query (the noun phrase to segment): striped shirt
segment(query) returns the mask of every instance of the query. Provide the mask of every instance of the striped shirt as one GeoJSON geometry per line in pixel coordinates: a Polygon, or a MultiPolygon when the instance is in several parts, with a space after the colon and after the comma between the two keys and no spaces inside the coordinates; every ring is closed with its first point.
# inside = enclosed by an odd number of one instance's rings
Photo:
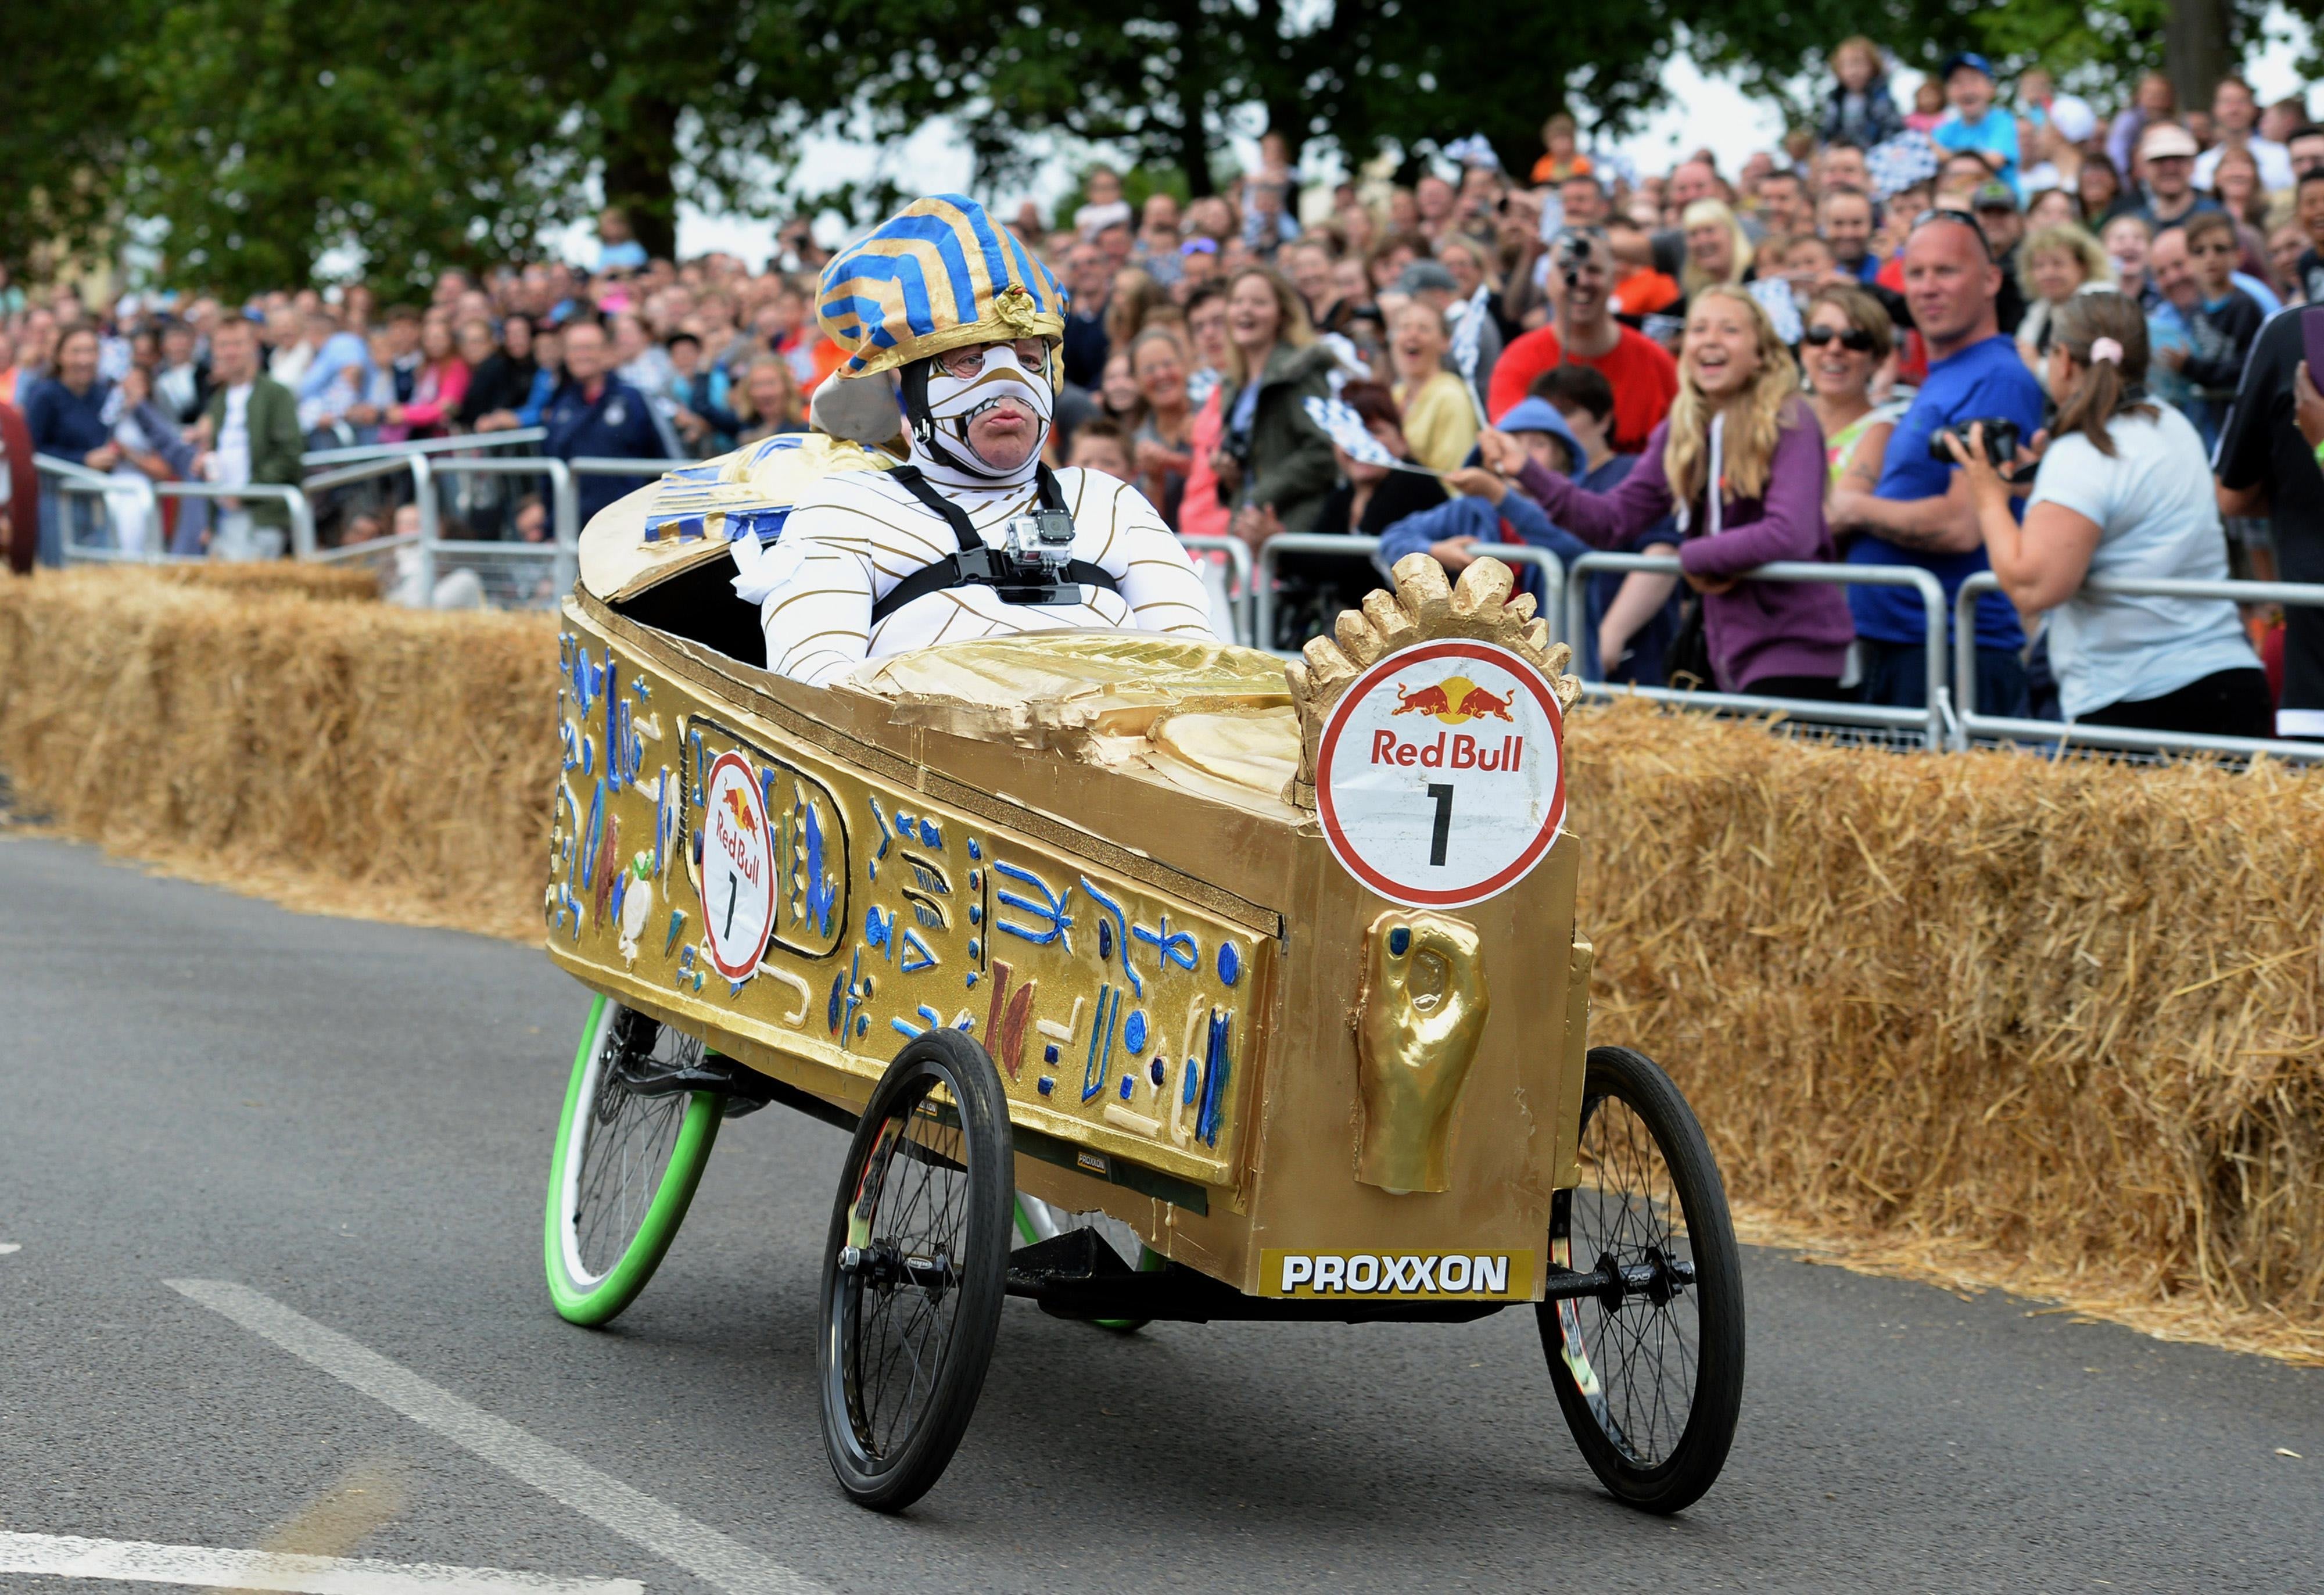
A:
{"type": "MultiPolygon", "coordinates": [[[[1076,530],[1070,555],[1104,568],[1119,583],[1120,594],[1084,585],[1080,604],[1025,605],[1003,602],[993,587],[973,584],[924,595],[872,624],[873,604],[906,576],[959,550],[951,525],[883,472],[850,472],[826,476],[791,511],[779,543],[797,567],[761,605],[770,668],[779,674],[819,686],[843,677],[864,660],[947,642],[1026,632],[1086,628],[1127,629],[1213,638],[1206,590],[1185,552],[1149,503],[1132,486],[1100,473],[1068,467],[1055,474],[1076,530]]],[[[1010,488],[947,491],[987,544],[1000,547],[1005,521],[1037,508],[1037,488],[1028,483],[1010,488]]]]}

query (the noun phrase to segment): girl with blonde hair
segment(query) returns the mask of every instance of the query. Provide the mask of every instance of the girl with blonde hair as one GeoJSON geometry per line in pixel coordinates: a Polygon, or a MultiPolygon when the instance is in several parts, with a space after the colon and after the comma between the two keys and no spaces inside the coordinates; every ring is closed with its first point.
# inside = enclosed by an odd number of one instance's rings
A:
{"type": "Polygon", "coordinates": [[[2020,251],[2019,279],[2029,308],[2015,334],[2021,355],[2038,375],[2043,372],[2053,319],[2061,304],[2090,286],[2112,287],[2116,278],[2114,262],[2098,238],[2079,225],[2066,224],[2040,228],[2026,238],[2020,251]]]}
{"type": "MultiPolygon", "coordinates": [[[[1739,287],[1713,283],[1696,295],[1689,309],[1680,361],[1680,392],[1635,469],[1610,493],[1594,494],[1544,470],[1525,474],[1523,482],[1556,523],[1599,548],[1621,548],[1674,512],[1684,539],[1679,555],[1685,579],[1699,593],[1715,684],[1722,691],[1835,701],[1853,629],[1847,603],[1836,585],[1749,582],[1742,573],[1775,559],[1831,561],[1835,552],[1823,513],[1825,461],[1821,429],[1800,392],[1796,364],[1763,308],[1739,287]]],[[[1489,432],[1488,462],[1513,471],[1519,445],[1489,432]]]]}
{"type": "Polygon", "coordinates": [[[1690,296],[1717,284],[1738,284],[1746,280],[1755,257],[1752,243],[1730,207],[1721,200],[1703,198],[1688,205],[1680,218],[1687,254],[1682,285],[1690,296]]]}

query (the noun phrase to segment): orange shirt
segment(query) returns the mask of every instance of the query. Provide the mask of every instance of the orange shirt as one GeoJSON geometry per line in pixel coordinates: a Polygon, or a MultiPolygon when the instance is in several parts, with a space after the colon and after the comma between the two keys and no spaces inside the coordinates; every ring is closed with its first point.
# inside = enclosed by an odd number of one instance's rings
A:
{"type": "Polygon", "coordinates": [[[1643,316],[1665,310],[1677,302],[1682,294],[1677,281],[1667,274],[1647,268],[1640,268],[1621,278],[1609,296],[1610,306],[1616,315],[1643,316]]]}

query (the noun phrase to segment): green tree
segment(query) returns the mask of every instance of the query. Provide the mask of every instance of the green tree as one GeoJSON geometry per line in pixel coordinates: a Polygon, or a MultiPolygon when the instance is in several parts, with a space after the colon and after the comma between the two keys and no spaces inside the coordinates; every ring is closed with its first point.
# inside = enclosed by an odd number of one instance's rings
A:
{"type": "Polygon", "coordinates": [[[362,251],[375,276],[419,282],[448,265],[474,265],[524,247],[559,210],[558,156],[549,143],[555,119],[499,44],[487,6],[442,5],[443,33],[412,28],[410,14],[374,4],[310,5],[295,0],[180,0],[152,9],[143,40],[127,55],[134,87],[128,124],[134,130],[118,198],[129,214],[160,217],[170,273],[237,292],[309,281],[321,254],[346,244],[362,251]]]}
{"type": "Polygon", "coordinates": [[[0,4],[0,62],[5,62],[6,88],[0,95],[0,260],[21,270],[49,247],[81,247],[103,236],[112,222],[124,118],[116,27],[88,0],[45,5],[0,4]]]}
{"type": "Polygon", "coordinates": [[[129,214],[159,217],[172,271],[235,290],[305,281],[325,253],[352,244],[374,277],[420,283],[448,265],[472,266],[536,248],[541,230],[586,213],[593,180],[609,201],[625,206],[650,253],[670,254],[680,198],[724,210],[771,205],[800,132],[840,104],[830,59],[844,52],[826,22],[855,3],[710,4],[707,0],[659,0],[650,6],[600,0],[439,0],[421,12],[376,0],[316,5],[291,0],[131,0],[151,14],[124,53],[128,143],[108,197],[129,214]]]}

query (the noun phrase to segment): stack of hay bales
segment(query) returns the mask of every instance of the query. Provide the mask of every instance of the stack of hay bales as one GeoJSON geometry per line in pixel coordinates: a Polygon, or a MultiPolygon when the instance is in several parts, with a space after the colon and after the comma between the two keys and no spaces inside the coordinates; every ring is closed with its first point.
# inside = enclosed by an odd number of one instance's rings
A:
{"type": "Polygon", "coordinates": [[[237,575],[186,579],[136,571],[93,569],[0,581],[0,768],[13,781],[17,808],[107,846],[206,878],[288,897],[299,905],[536,936],[555,747],[556,625],[548,614],[424,613],[338,599],[360,595],[340,574],[268,566],[269,578],[237,575]]]}
{"type": "Polygon", "coordinates": [[[1666,1063],[1697,1109],[1736,1194],[1803,1227],[1926,1248],[1972,1275],[2089,1299],[2180,1306],[2241,1321],[2241,1339],[2324,1355],[2324,777],[2264,766],[2243,775],[2190,764],[2155,770],[1992,753],[1897,756],[1772,738],[1752,727],[1657,713],[1641,705],[1580,715],[1570,735],[1574,825],[1587,844],[1580,903],[1599,955],[1591,1037],[1636,1045],[1666,1063]]]}

